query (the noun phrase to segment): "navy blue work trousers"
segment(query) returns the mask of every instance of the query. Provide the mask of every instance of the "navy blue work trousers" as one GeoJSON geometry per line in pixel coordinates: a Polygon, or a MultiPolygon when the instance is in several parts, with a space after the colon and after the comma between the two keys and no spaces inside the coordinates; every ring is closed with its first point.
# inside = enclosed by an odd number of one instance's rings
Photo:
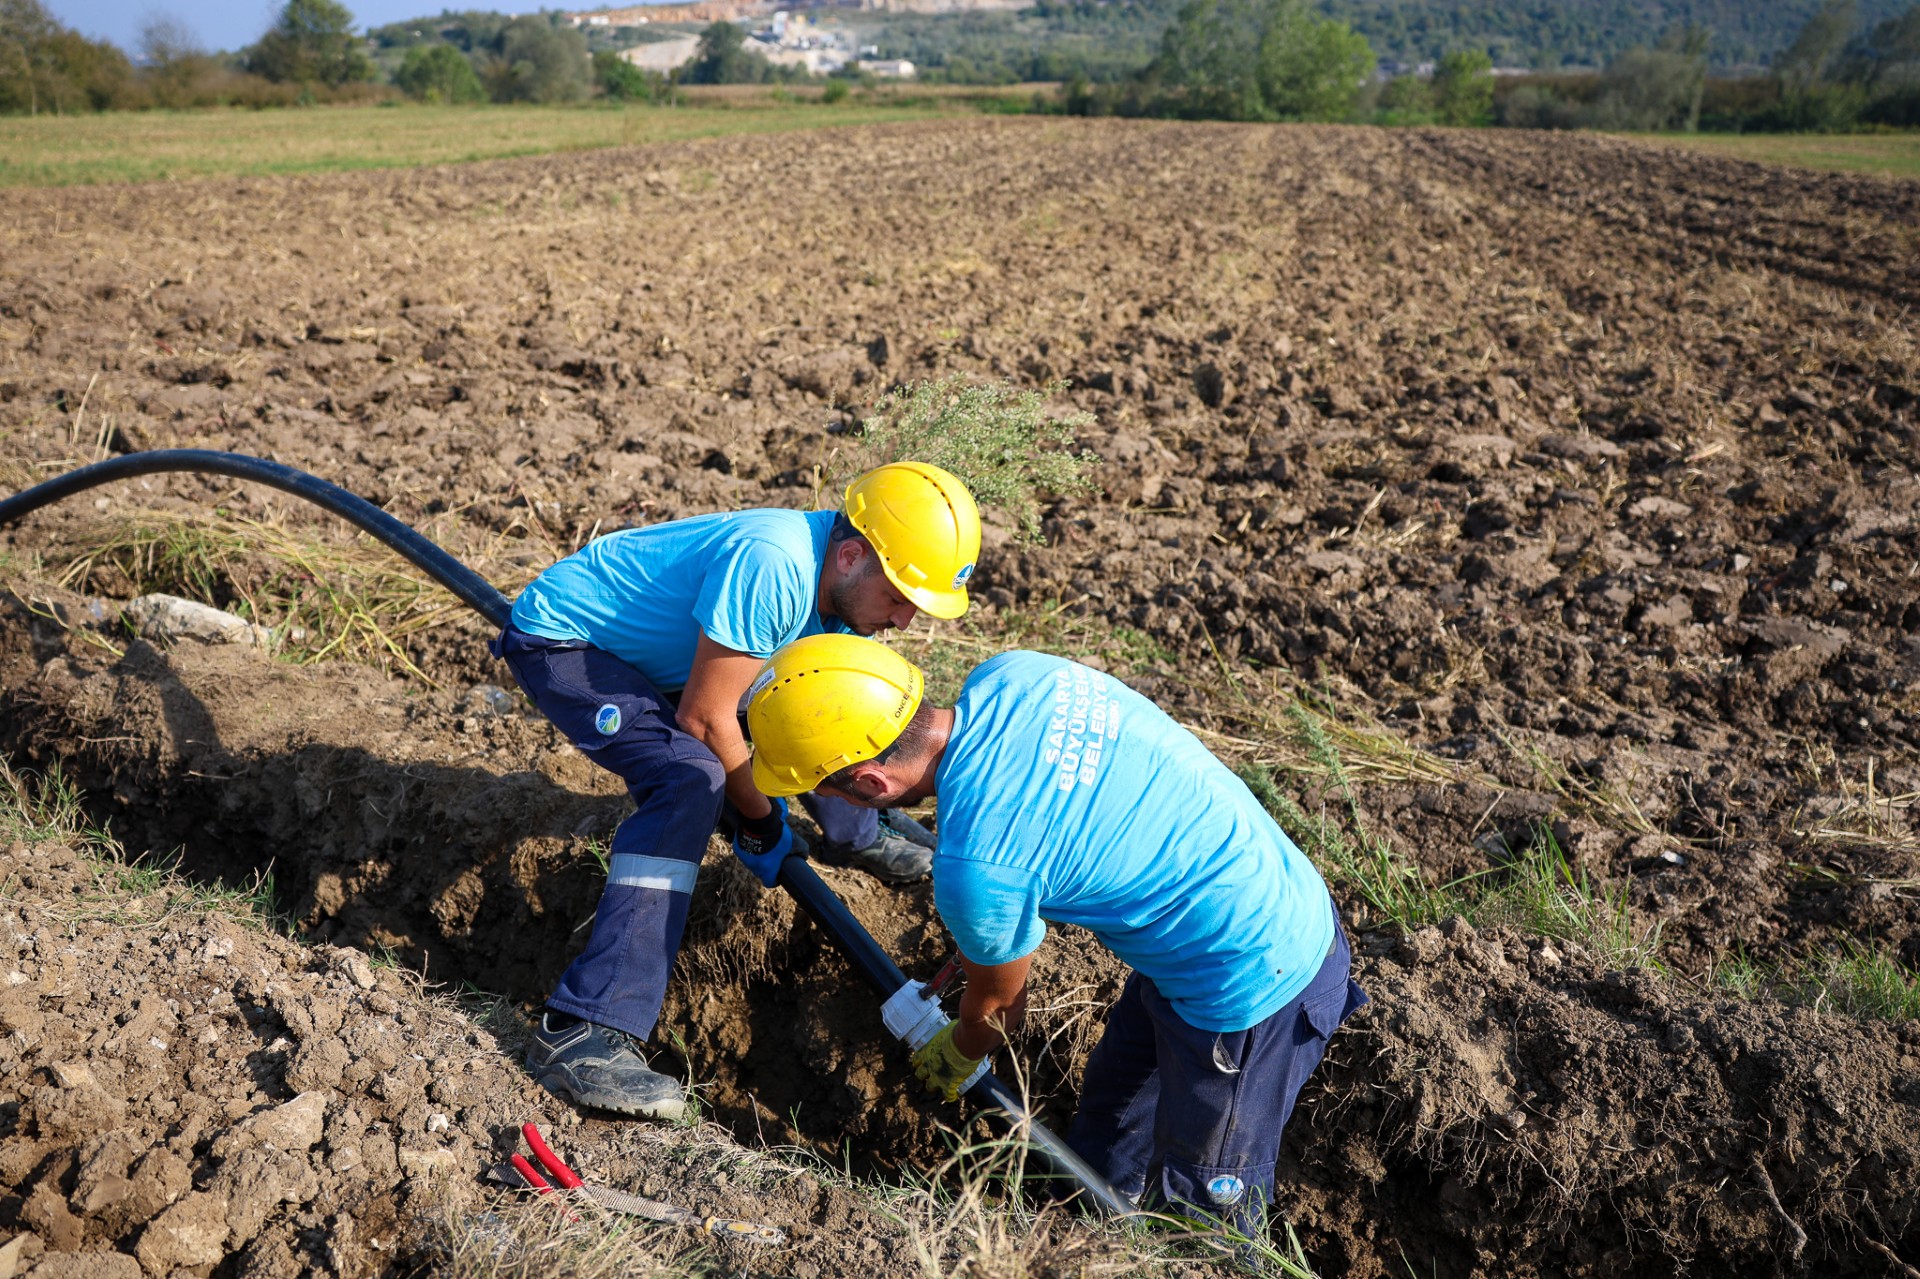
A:
{"type": "Polygon", "coordinates": [[[1068,1144],[1118,1189],[1146,1209],[1214,1220],[1256,1239],[1263,1227],[1283,1132],[1305,1081],[1322,1059],[1330,1036],[1368,998],[1350,978],[1351,949],[1336,919],[1336,939],[1316,976],[1297,998],[1249,1029],[1224,1033],[1200,1030],[1183,1020],[1151,979],[1132,973],[1085,1068],[1080,1107],[1067,1135],[1068,1144]]]}
{"type": "MultiPolygon", "coordinates": [[[[724,802],[724,769],[708,747],[678,726],[675,699],[657,689],[643,673],[610,653],[583,642],[551,640],[508,626],[490,648],[508,664],[533,703],[588,757],[624,780],[636,809],[619,824],[611,843],[608,876],[585,950],[571,963],[547,1001],[547,1007],[644,1038],[650,1035],[662,1005],[668,976],[682,939],[696,874],[724,802]]],[[[809,795],[807,804],[830,844],[863,848],[877,839],[877,813],[809,795]]]]}

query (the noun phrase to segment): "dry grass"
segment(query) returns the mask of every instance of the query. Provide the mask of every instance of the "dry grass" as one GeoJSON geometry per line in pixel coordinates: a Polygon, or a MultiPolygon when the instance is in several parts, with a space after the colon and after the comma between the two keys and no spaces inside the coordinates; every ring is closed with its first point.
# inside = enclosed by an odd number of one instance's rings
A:
{"type": "Polygon", "coordinates": [[[1577,774],[1530,743],[1517,742],[1503,735],[1502,740],[1512,752],[1530,766],[1537,783],[1562,799],[1569,809],[1609,829],[1637,835],[1662,834],[1634,797],[1631,784],[1618,784],[1577,774]]]}
{"type": "Polygon", "coordinates": [[[1108,1276],[1162,1276],[1191,1274],[1195,1260],[1220,1261],[1237,1251],[1253,1272],[1282,1279],[1317,1279],[1290,1227],[1282,1228],[1283,1240],[1249,1240],[1202,1223],[1147,1212],[1122,1221],[1097,1221],[1076,1215],[1034,1188],[1042,1175],[1023,1127],[1004,1136],[972,1141],[956,1139],[955,1150],[918,1185],[889,1191],[888,1211],[904,1225],[923,1279],[1036,1279],[1055,1276],[1098,1279],[1108,1276]]]}
{"type": "MultiPolygon", "coordinates": [[[[398,669],[431,684],[409,654],[408,642],[435,628],[465,622],[471,616],[466,606],[377,541],[364,535],[325,537],[277,516],[256,520],[228,515],[139,510],[123,517],[91,523],[69,538],[57,576],[60,584],[74,590],[118,595],[163,592],[218,605],[272,629],[279,654],[305,664],[340,656],[398,669]]],[[[515,568],[516,586],[532,575],[515,568]]],[[[483,552],[481,564],[496,559],[483,552]]]]}
{"type": "Polygon", "coordinates": [[[1911,813],[1920,801],[1920,790],[1887,795],[1876,786],[1876,761],[1868,760],[1863,781],[1855,782],[1836,774],[1840,794],[1802,805],[1788,824],[1793,836],[1809,844],[1872,848],[1907,856],[1920,853],[1920,830],[1916,830],[1911,813]]]}

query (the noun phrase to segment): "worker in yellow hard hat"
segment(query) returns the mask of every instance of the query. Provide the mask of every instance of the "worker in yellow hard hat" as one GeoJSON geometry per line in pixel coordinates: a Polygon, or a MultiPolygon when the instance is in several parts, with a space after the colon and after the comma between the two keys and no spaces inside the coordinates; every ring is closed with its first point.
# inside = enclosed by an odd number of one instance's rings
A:
{"type": "Polygon", "coordinates": [[[822,633],[778,650],[751,685],[747,711],[755,786],[772,797],[815,792],[878,808],[938,797],[939,840],[931,863],[936,910],[956,941],[967,980],[956,1017],[914,1053],[916,1075],[948,1099],[970,1084],[1026,1005],[1028,968],[1050,922],[1080,924],[1134,969],[1084,1070],[1080,1105],[1067,1142],[1120,1191],[1147,1208],[1214,1218],[1252,1235],[1269,1200],[1278,1148],[1295,1099],[1338,1025],[1367,999],[1350,977],[1350,949],[1321,876],[1234,774],[1154,704],[1109,675],[1048,654],[1004,652],[972,670],[950,709],[927,701],[921,672],[896,652],[858,636],[822,633]]]}
{"type": "MultiPolygon", "coordinates": [[[[771,799],[754,784],[737,709],[763,660],[792,639],[825,632],[870,635],[908,626],[918,611],[948,620],[964,614],[982,536],[977,506],[956,476],[923,462],[895,462],[868,471],[847,487],[842,511],[753,510],[701,516],[609,534],[548,568],[516,599],[509,624],[493,645],[535,704],[592,759],[624,779],[637,806],[612,836],[608,878],[586,950],[563,974],[527,1054],[539,1082],[583,1106],[663,1118],[679,1114],[685,1101],[679,1083],[650,1069],[638,1045],[653,1029],[681,937],[697,868],[725,801],[735,815],[734,852],[770,885],[794,846],[783,799],[771,799]]],[[[888,882],[909,882],[928,873],[931,836],[906,816],[812,796],[805,803],[824,834],[823,857],[862,868],[888,882]]]]}

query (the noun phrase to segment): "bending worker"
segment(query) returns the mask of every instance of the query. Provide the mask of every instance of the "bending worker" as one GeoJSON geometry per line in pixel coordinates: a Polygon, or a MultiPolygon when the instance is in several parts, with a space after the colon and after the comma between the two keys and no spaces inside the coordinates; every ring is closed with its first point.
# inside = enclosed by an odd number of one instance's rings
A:
{"type": "Polygon", "coordinates": [[[938,796],[939,838],[932,865],[936,909],[957,943],[967,980],[956,1018],[913,1057],[917,1075],[950,1099],[1025,1012],[1030,963],[1050,921],[1081,925],[1133,968],[1088,1064],[1068,1144],[1141,1206],[1222,1218],[1252,1236],[1270,1195],[1282,1133],[1299,1092],[1337,1026],[1367,999],[1349,977],[1349,948],[1322,877],[1237,778],[1167,714],[1113,677],[1061,658],[1016,650],[975,667],[950,710],[924,701],[922,672],[883,645],[849,636],[821,634],[780,649],[755,681],[748,704],[754,782],[765,795],[788,796],[813,791],[876,809],[938,796]]]}
{"type": "MultiPolygon", "coordinates": [[[[795,638],[826,632],[874,633],[908,626],[919,610],[945,620],[962,616],[980,542],[979,512],[961,481],[940,468],[905,461],[869,471],[849,485],[842,513],[769,509],[707,515],[609,534],[553,565],[522,591],[494,648],[537,707],[591,759],[624,779],[637,806],[612,836],[608,876],[586,947],[551,994],[526,1058],[536,1080],[581,1106],[659,1118],[678,1117],[686,1101],[680,1083],[651,1069],[640,1046],[653,1030],[684,929],[695,876],[725,799],[737,813],[734,850],[769,886],[794,845],[783,799],[770,800],[752,782],[739,714],[749,684],[769,654],[795,638]]],[[[807,802],[824,835],[826,857],[863,868],[886,882],[905,883],[928,873],[930,836],[915,823],[824,798],[807,802]]]]}

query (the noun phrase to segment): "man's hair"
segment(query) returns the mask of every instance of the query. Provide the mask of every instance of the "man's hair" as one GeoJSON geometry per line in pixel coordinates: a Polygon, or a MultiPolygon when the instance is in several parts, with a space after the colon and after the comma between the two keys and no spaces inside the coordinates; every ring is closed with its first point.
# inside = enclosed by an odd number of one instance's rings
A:
{"type": "Polygon", "coordinates": [[[871,551],[871,544],[843,512],[837,515],[829,534],[829,546],[836,545],[851,538],[857,539],[871,551]]]}
{"type": "Polygon", "coordinates": [[[927,752],[932,744],[935,707],[924,698],[895,740],[871,758],[846,766],[820,781],[820,785],[845,789],[851,779],[852,770],[864,763],[890,764],[896,757],[910,760],[918,758],[927,752]]]}

